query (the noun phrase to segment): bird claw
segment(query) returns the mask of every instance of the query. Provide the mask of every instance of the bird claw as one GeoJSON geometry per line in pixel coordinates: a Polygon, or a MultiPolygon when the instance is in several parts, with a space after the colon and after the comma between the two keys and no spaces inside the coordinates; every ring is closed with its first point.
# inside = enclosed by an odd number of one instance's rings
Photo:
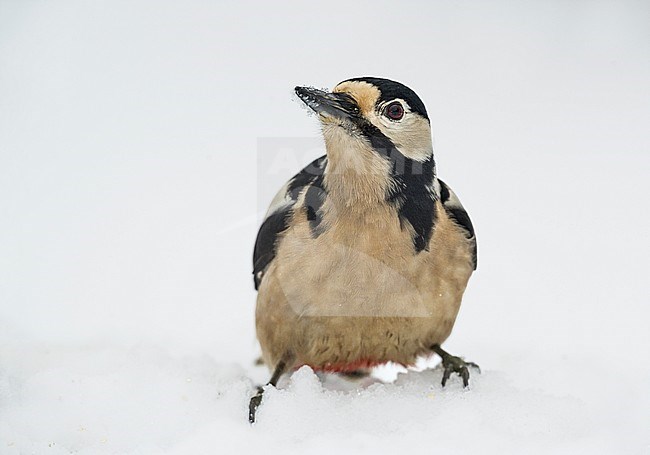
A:
{"type": "Polygon", "coordinates": [[[452,373],[457,373],[462,379],[464,387],[468,387],[470,374],[468,367],[476,369],[479,374],[481,371],[479,366],[473,362],[466,362],[460,357],[449,355],[442,356],[442,365],[444,369],[442,380],[442,386],[445,386],[452,373]]]}

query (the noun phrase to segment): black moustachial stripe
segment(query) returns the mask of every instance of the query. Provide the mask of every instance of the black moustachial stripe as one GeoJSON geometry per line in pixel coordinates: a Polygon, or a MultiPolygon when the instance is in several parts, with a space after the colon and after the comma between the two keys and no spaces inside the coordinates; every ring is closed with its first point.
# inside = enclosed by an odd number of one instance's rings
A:
{"type": "Polygon", "coordinates": [[[435,195],[429,190],[433,177],[433,159],[432,157],[423,163],[407,159],[404,174],[393,174],[394,179],[402,182],[403,203],[400,209],[400,215],[409,221],[416,233],[414,240],[416,251],[428,250],[428,246],[436,219],[436,212],[435,195]]]}
{"type": "Polygon", "coordinates": [[[419,162],[404,156],[397,148],[392,141],[375,126],[361,118],[357,125],[362,133],[369,141],[374,150],[391,161],[392,165],[391,177],[394,184],[386,198],[398,207],[400,221],[408,221],[415,232],[413,240],[416,253],[428,248],[436,218],[436,195],[430,190],[435,176],[435,163],[432,155],[425,162],[419,162]]]}

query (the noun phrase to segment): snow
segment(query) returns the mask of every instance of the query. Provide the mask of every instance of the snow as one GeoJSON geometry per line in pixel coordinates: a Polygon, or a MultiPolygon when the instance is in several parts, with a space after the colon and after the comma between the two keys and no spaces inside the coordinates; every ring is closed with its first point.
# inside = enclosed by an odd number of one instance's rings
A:
{"type": "MultiPolygon", "coordinates": [[[[509,453],[644,453],[650,451],[650,341],[648,299],[650,125],[650,8],[646,2],[429,2],[425,4],[338,2],[312,8],[281,2],[226,6],[211,2],[0,2],[0,454],[381,453],[403,451],[509,453]],[[292,98],[294,85],[329,87],[346,78],[366,74],[403,80],[423,97],[432,121],[439,175],[454,189],[474,220],[479,242],[479,269],[472,279],[447,350],[482,365],[465,391],[456,376],[442,389],[434,357],[392,383],[349,383],[302,369],[266,395],[254,427],[247,424],[247,402],[256,385],[269,379],[265,368],[253,365],[259,353],[254,334],[254,300],[250,262],[257,226],[274,193],[297,168],[322,154],[317,124],[292,98]],[[270,155],[280,150],[292,157],[269,170],[270,155]]],[[[396,370],[386,366],[377,375],[388,379],[396,370]]]]}

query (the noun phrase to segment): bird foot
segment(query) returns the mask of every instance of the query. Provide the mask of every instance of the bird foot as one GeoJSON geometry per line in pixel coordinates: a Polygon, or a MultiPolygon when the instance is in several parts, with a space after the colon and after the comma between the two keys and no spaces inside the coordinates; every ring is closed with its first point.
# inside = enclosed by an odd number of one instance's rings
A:
{"type": "MultiPolygon", "coordinates": [[[[249,421],[252,425],[255,421],[257,408],[259,407],[262,401],[264,390],[263,386],[258,386],[256,395],[251,398],[249,404],[249,421]]],[[[267,384],[268,385],[275,387],[282,374],[286,371],[288,362],[294,358],[292,356],[285,354],[285,357],[277,365],[270,380],[267,384]]]]}
{"type": "Polygon", "coordinates": [[[434,350],[442,359],[442,365],[444,370],[441,383],[443,387],[445,386],[452,373],[457,373],[462,379],[464,387],[468,387],[470,374],[469,372],[469,368],[475,368],[479,374],[481,372],[480,368],[475,362],[467,362],[460,357],[454,356],[444,351],[440,347],[434,348],[434,350]]]}
{"type": "Polygon", "coordinates": [[[249,421],[252,425],[255,422],[256,412],[262,401],[264,389],[260,385],[257,389],[257,394],[250,399],[249,406],[249,421]]]}

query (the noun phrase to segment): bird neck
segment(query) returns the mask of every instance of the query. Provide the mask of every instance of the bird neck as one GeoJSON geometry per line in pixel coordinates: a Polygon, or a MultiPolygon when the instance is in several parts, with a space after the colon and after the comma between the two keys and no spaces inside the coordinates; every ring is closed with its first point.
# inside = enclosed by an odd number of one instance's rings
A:
{"type": "Polygon", "coordinates": [[[345,210],[363,211],[385,201],[392,182],[390,178],[392,164],[383,157],[378,154],[363,140],[345,135],[330,135],[326,140],[326,146],[328,161],[324,174],[324,184],[328,194],[328,198],[335,204],[338,209],[345,210]]]}
{"type": "Polygon", "coordinates": [[[433,183],[435,179],[435,162],[432,154],[423,163],[406,157],[395,148],[391,150],[375,150],[368,142],[358,138],[352,138],[347,134],[328,134],[325,139],[328,159],[323,182],[329,198],[339,209],[362,211],[376,208],[378,204],[390,203],[396,206],[402,206],[409,200],[417,203],[420,198],[430,199],[433,192],[433,183]]]}

